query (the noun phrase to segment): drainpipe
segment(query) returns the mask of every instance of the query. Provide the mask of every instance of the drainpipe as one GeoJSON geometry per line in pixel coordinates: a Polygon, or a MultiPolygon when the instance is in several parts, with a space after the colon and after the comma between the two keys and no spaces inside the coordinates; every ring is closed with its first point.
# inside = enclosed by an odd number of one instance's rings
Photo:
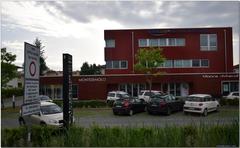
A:
{"type": "Polygon", "coordinates": [[[134,32],[131,32],[132,40],[132,65],[133,69],[132,67],[132,73],[134,73],[134,55],[135,57],[134,50],[134,32]]]}
{"type": "Polygon", "coordinates": [[[224,57],[225,61],[225,72],[227,72],[227,57],[226,44],[226,29],[224,29],[224,49],[225,59],[224,57]]]}

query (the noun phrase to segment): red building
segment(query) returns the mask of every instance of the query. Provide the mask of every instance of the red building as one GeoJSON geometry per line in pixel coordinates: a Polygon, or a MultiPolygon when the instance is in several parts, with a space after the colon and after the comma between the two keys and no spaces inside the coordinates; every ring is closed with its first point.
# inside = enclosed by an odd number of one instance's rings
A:
{"type": "MultiPolygon", "coordinates": [[[[81,76],[77,75],[73,77],[73,97],[80,99],[106,99],[107,92],[113,90],[122,90],[127,92],[133,96],[137,96],[140,90],[147,89],[146,80],[146,75],[138,73],[134,70],[134,63],[136,63],[135,55],[140,48],[159,47],[163,49],[162,53],[166,59],[164,63],[158,66],[156,70],[164,73],[160,76],[153,76],[153,89],[170,93],[176,96],[185,96],[194,93],[206,93],[215,96],[225,95],[232,91],[238,91],[239,87],[239,74],[233,72],[232,27],[222,27],[220,28],[192,28],[170,29],[145,29],[123,30],[104,30],[104,38],[106,43],[105,50],[105,58],[106,64],[105,75],[91,76],[81,76]]],[[[62,77],[61,76],[47,76],[41,77],[41,90],[42,94],[46,94],[54,98],[61,98],[62,86],[62,77]]]]}

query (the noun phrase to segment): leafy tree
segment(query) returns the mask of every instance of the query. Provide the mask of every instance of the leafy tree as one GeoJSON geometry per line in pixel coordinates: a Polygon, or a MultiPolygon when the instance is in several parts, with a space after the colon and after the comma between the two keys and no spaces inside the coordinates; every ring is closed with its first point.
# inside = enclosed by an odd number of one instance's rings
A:
{"type": "Polygon", "coordinates": [[[151,92],[152,86],[152,75],[156,75],[154,76],[160,75],[160,73],[156,71],[156,68],[162,64],[165,60],[165,59],[162,54],[162,50],[161,48],[151,47],[149,48],[140,48],[136,54],[135,56],[136,58],[137,63],[134,66],[134,68],[135,70],[146,74],[147,78],[147,82],[149,85],[149,89],[151,92]]]}
{"type": "Polygon", "coordinates": [[[17,66],[13,64],[12,64],[16,59],[16,55],[13,54],[9,52],[7,52],[6,48],[1,48],[1,87],[5,87],[8,82],[14,78],[17,77],[17,66]]]}
{"type": "Polygon", "coordinates": [[[90,63],[90,65],[86,62],[84,62],[81,68],[80,75],[97,75],[101,74],[101,67],[99,64],[98,66],[95,64],[91,65],[90,63]]]}
{"type": "Polygon", "coordinates": [[[45,59],[46,61],[46,57],[44,57],[44,52],[45,52],[43,48],[46,46],[43,46],[41,40],[40,40],[37,38],[36,38],[33,44],[40,49],[40,75],[42,76],[44,72],[44,71],[49,70],[49,69],[46,64],[45,59]]]}

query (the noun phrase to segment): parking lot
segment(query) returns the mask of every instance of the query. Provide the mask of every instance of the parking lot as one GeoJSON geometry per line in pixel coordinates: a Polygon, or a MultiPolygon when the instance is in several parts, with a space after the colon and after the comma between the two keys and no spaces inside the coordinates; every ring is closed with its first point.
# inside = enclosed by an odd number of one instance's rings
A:
{"type": "MultiPolygon", "coordinates": [[[[186,115],[182,112],[175,112],[169,116],[163,115],[150,115],[146,112],[135,114],[133,116],[117,115],[113,115],[111,108],[74,108],[74,115],[76,119],[75,125],[78,126],[88,127],[92,125],[107,126],[156,126],[158,127],[174,125],[179,126],[193,124],[199,125],[204,124],[231,124],[232,122],[239,121],[239,111],[238,107],[231,107],[225,106],[220,108],[219,112],[214,112],[210,113],[206,118],[198,114],[192,114],[186,115]]],[[[2,109],[1,123],[2,127],[3,128],[19,127],[18,121],[19,108],[14,109],[10,108],[2,109]]]]}

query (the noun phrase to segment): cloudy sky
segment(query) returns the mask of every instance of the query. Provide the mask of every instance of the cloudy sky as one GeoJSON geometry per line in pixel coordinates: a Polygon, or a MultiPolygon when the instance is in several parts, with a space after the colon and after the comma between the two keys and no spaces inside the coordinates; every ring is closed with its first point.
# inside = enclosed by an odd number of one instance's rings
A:
{"type": "Polygon", "coordinates": [[[62,53],[69,53],[73,55],[73,70],[79,70],[83,62],[87,61],[88,63],[105,64],[104,57],[104,29],[119,29],[142,28],[163,28],[198,27],[220,27],[227,26],[233,27],[233,38],[234,64],[239,64],[239,40],[238,36],[239,20],[239,3],[237,2],[186,2],[178,1],[180,2],[167,1],[163,2],[157,1],[143,1],[139,2],[133,1],[108,1],[102,2],[84,1],[10,1],[3,1],[1,4],[1,47],[7,47],[7,50],[17,55],[17,59],[15,64],[21,66],[23,62],[24,48],[24,42],[32,43],[37,36],[42,41],[44,46],[47,65],[52,69],[57,70],[62,70],[62,53]]]}

